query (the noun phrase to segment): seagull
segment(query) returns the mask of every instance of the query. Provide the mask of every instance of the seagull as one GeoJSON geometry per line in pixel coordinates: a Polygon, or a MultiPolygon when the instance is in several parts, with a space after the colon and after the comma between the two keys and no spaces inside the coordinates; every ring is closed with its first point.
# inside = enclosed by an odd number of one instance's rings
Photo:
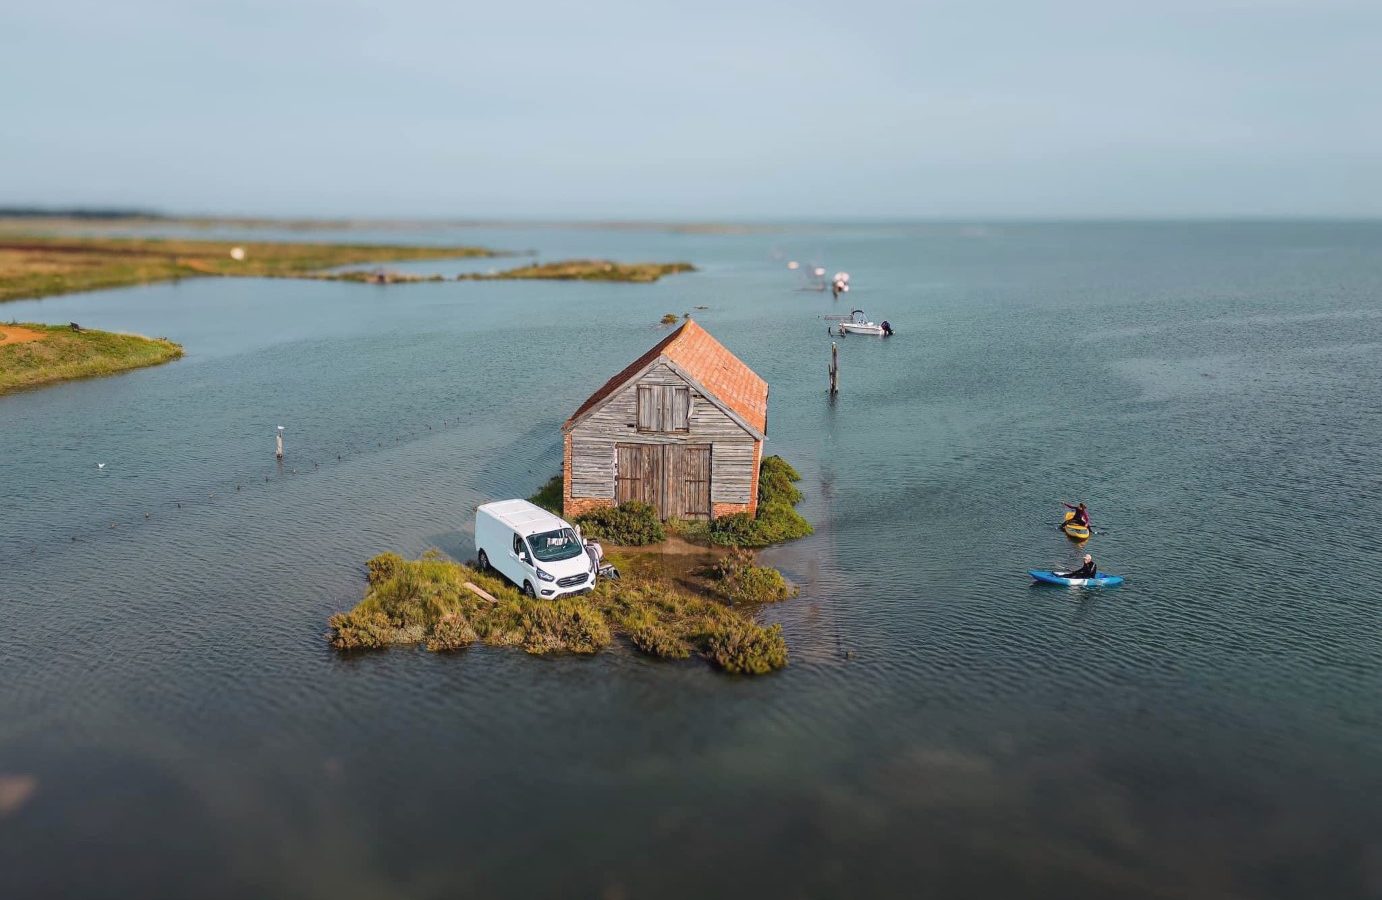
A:
{"type": "Polygon", "coordinates": [[[97,463],[97,466],[98,470],[102,470],[106,467],[106,463],[97,463]]]}

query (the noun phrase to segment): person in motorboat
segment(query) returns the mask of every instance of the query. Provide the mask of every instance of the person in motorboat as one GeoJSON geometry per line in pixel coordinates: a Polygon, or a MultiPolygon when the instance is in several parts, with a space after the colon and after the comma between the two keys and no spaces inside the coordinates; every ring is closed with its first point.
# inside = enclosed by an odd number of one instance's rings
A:
{"type": "Polygon", "coordinates": [[[1076,505],[1072,505],[1063,502],[1062,505],[1074,512],[1073,517],[1065,524],[1069,524],[1084,527],[1089,527],[1089,515],[1085,504],[1081,502],[1076,505]]]}
{"type": "Polygon", "coordinates": [[[1083,565],[1079,568],[1075,570],[1067,572],[1059,572],[1053,573],[1059,577],[1074,579],[1088,579],[1097,577],[1097,568],[1091,554],[1086,554],[1083,558],[1083,565]]]}
{"type": "Polygon", "coordinates": [[[892,336],[894,332],[892,327],[888,321],[884,320],[881,325],[883,336],[892,336]]]}

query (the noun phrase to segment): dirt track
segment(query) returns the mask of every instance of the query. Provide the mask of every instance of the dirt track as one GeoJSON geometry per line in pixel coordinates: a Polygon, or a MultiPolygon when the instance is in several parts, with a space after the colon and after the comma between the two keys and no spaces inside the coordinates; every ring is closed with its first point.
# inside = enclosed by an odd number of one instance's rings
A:
{"type": "Polygon", "coordinates": [[[0,345],[23,343],[42,340],[48,336],[44,333],[18,326],[0,324],[0,345]]]}

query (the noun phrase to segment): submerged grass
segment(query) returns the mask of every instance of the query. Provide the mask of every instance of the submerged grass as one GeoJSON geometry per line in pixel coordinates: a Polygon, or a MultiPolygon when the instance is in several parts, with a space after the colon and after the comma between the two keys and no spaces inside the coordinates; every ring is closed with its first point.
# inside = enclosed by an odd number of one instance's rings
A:
{"type": "Polygon", "coordinates": [[[574,280],[646,283],[655,282],[666,275],[695,271],[695,267],[688,263],[619,263],[614,261],[581,259],[528,265],[499,272],[487,273],[467,273],[459,276],[459,280],[519,280],[526,279],[549,280],[574,280]]]}
{"type": "Polygon", "coordinates": [[[0,395],[19,389],[73,379],[109,375],[133,369],[161,364],[182,357],[182,346],[167,340],[86,329],[75,331],[66,326],[14,323],[13,327],[0,323],[0,395]],[[13,334],[26,333],[22,342],[4,343],[7,327],[13,334]],[[42,337],[32,339],[35,332],[42,337]]]}
{"type": "Polygon", "coordinates": [[[45,296],[204,276],[294,277],[369,280],[369,273],[322,274],[322,270],[343,266],[407,260],[495,256],[494,251],[477,247],[431,247],[388,245],[213,241],[203,240],[78,236],[61,237],[0,233],[0,301],[45,296]],[[232,250],[244,251],[241,259],[232,258],[232,250]]]}
{"type": "Polygon", "coordinates": [[[519,647],[537,656],[557,653],[594,654],[621,636],[642,654],[680,660],[697,652],[721,670],[736,674],[764,674],[786,666],[789,654],[779,626],[766,627],[758,623],[751,612],[682,590],[667,581],[633,577],[602,582],[589,594],[554,601],[524,597],[503,579],[445,559],[434,552],[409,562],[394,554],[382,554],[368,563],[370,586],[364,599],[351,611],[330,617],[331,645],[342,650],[376,649],[394,645],[422,645],[433,651],[458,650],[478,642],[494,646],[519,647]],[[493,604],[464,587],[469,581],[495,598],[493,604]]]}

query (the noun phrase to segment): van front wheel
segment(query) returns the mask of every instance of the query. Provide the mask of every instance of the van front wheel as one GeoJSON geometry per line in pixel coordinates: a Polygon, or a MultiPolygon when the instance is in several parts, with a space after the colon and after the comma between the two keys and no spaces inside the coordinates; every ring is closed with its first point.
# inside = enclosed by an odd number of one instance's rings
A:
{"type": "Polygon", "coordinates": [[[478,566],[481,572],[489,572],[491,567],[490,566],[488,557],[485,551],[482,548],[478,553],[478,566]]]}
{"type": "Polygon", "coordinates": [[[535,598],[536,596],[534,589],[530,581],[524,580],[522,587],[522,592],[524,596],[531,598],[535,598]]]}

